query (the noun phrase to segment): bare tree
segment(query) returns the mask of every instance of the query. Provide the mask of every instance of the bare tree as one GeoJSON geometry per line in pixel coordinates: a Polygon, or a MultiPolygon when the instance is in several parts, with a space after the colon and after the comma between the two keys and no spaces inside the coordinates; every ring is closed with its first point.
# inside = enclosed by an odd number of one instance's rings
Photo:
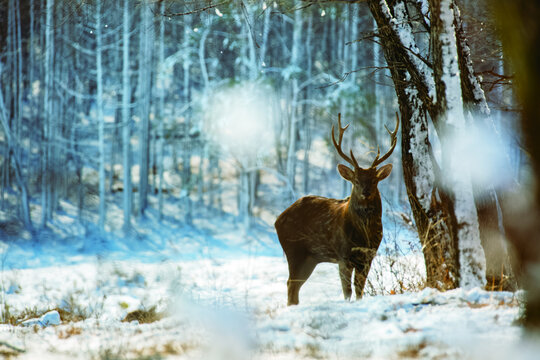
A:
{"type": "Polygon", "coordinates": [[[105,136],[103,106],[103,78],[102,49],[103,46],[101,16],[101,2],[97,0],[95,12],[96,30],[96,74],[97,92],[96,96],[97,110],[98,132],[99,164],[99,197],[100,201],[99,206],[99,216],[98,225],[101,230],[103,230],[105,225],[106,205],[105,180],[105,136]]]}
{"type": "Polygon", "coordinates": [[[145,1],[141,7],[140,43],[139,64],[138,89],[139,113],[140,120],[139,137],[139,216],[144,215],[145,210],[148,205],[148,190],[150,138],[150,113],[151,85],[153,44],[154,40],[154,24],[152,16],[152,4],[145,1]]]}
{"type": "MultiPolygon", "coordinates": [[[[19,151],[15,150],[14,140],[9,124],[3,96],[3,89],[0,88],[0,120],[9,152],[8,159],[11,159],[15,172],[16,180],[21,193],[22,219],[27,229],[32,230],[33,228],[30,214],[29,197],[26,183],[23,177],[20,164],[19,151]]],[[[2,65],[0,62],[0,77],[2,73],[2,65]]]]}
{"type": "Polygon", "coordinates": [[[123,41],[122,55],[123,53],[122,76],[122,133],[123,155],[123,207],[124,221],[123,225],[124,233],[129,233],[131,226],[132,198],[133,199],[132,191],[131,172],[131,148],[130,144],[131,138],[131,110],[130,106],[131,95],[130,72],[130,0],[124,0],[123,13],[123,31],[122,35],[123,41]]]}

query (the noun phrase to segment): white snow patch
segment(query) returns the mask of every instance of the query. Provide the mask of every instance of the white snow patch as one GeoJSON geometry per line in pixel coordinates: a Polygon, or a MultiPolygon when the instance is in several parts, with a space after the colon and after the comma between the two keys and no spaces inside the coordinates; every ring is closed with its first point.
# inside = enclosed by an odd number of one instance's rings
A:
{"type": "Polygon", "coordinates": [[[56,310],[54,311],[50,311],[38,318],[29,319],[22,322],[21,325],[26,326],[33,326],[46,327],[52,325],[59,325],[61,322],[60,318],[60,314],[56,310]]]}
{"type": "MultiPolygon", "coordinates": [[[[410,103],[414,105],[410,121],[413,125],[410,130],[410,137],[411,141],[409,150],[413,156],[415,169],[414,173],[416,188],[416,196],[422,208],[427,212],[430,208],[432,191],[435,180],[435,176],[433,168],[433,164],[429,150],[426,144],[429,140],[429,136],[427,120],[420,112],[422,108],[422,102],[419,97],[417,89],[412,85],[407,87],[405,91],[410,100],[410,103]]],[[[408,72],[406,81],[410,82],[410,76],[408,72]]]]}

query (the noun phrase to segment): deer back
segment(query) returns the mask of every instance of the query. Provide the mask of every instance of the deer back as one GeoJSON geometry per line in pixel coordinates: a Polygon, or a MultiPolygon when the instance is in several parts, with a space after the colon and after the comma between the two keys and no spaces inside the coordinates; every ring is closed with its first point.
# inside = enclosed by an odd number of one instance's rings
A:
{"type": "Polygon", "coordinates": [[[343,246],[345,215],[348,204],[348,199],[343,200],[331,199],[318,196],[307,196],[298,200],[289,207],[276,219],[275,226],[279,240],[285,253],[302,252],[313,256],[321,261],[337,261],[343,251],[343,246]]]}

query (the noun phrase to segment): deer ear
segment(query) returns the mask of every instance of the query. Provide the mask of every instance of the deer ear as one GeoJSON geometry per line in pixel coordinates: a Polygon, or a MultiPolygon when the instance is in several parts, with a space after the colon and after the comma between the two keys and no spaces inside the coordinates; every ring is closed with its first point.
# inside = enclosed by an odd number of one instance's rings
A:
{"type": "Polygon", "coordinates": [[[354,178],[354,171],[352,170],[348,167],[344,165],[340,164],[338,164],[338,171],[343,178],[348,181],[352,182],[354,178]]]}
{"type": "Polygon", "coordinates": [[[379,182],[389,176],[392,170],[392,164],[388,164],[384,166],[383,166],[377,170],[377,178],[379,182]]]}

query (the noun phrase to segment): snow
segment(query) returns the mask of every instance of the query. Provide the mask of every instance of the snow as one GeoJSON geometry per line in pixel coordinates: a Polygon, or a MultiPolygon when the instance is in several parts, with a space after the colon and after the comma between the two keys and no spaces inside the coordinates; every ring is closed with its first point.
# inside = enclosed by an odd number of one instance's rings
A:
{"type": "MultiPolygon", "coordinates": [[[[423,210],[428,211],[431,206],[431,196],[435,180],[435,176],[429,147],[425,146],[429,141],[429,137],[427,119],[420,112],[423,107],[422,102],[418,96],[418,92],[414,86],[408,85],[405,91],[411,103],[415,105],[410,121],[412,125],[410,131],[410,151],[413,156],[415,169],[414,173],[416,188],[416,196],[423,210]]],[[[410,84],[410,75],[407,71],[405,81],[410,84]]]]}
{"type": "MultiPolygon", "coordinates": [[[[3,325],[0,332],[0,343],[26,350],[16,359],[36,359],[105,358],[109,357],[132,358],[142,357],[196,359],[293,359],[310,358],[355,359],[359,358],[382,359],[406,357],[460,359],[464,357],[500,359],[520,345],[521,329],[513,323],[520,313],[521,293],[489,292],[476,288],[468,290],[459,289],[443,293],[428,288],[421,291],[395,295],[366,295],[362,300],[350,302],[343,300],[337,267],[332,264],[320,264],[300,292],[300,306],[286,307],[287,264],[283,256],[238,255],[227,257],[214,257],[211,252],[206,258],[188,260],[168,259],[146,263],[133,259],[113,261],[87,255],[83,263],[32,268],[3,270],[2,283],[7,290],[3,295],[3,302],[9,305],[11,314],[34,308],[37,312],[57,308],[85,311],[87,319],[42,328],[3,325]],[[147,324],[120,321],[131,311],[155,307],[157,312],[165,312],[166,316],[161,320],[147,324]]],[[[390,266],[383,256],[377,256],[370,275],[371,282],[379,281],[382,287],[391,288],[390,266]],[[378,279],[374,273],[383,274],[384,279],[378,279]]],[[[423,264],[421,257],[411,254],[402,258],[402,265],[423,264]]],[[[54,317],[57,311],[47,313],[39,319],[54,317]]]]}
{"type": "Polygon", "coordinates": [[[60,315],[57,311],[53,310],[55,311],[50,311],[45,313],[45,314],[38,318],[29,319],[22,322],[21,321],[21,325],[26,326],[35,326],[44,327],[52,325],[60,325],[61,321],[60,315]]]}
{"type": "Polygon", "coordinates": [[[427,0],[419,0],[420,4],[420,8],[422,15],[424,19],[428,25],[430,24],[429,13],[429,4],[427,0]]]}

